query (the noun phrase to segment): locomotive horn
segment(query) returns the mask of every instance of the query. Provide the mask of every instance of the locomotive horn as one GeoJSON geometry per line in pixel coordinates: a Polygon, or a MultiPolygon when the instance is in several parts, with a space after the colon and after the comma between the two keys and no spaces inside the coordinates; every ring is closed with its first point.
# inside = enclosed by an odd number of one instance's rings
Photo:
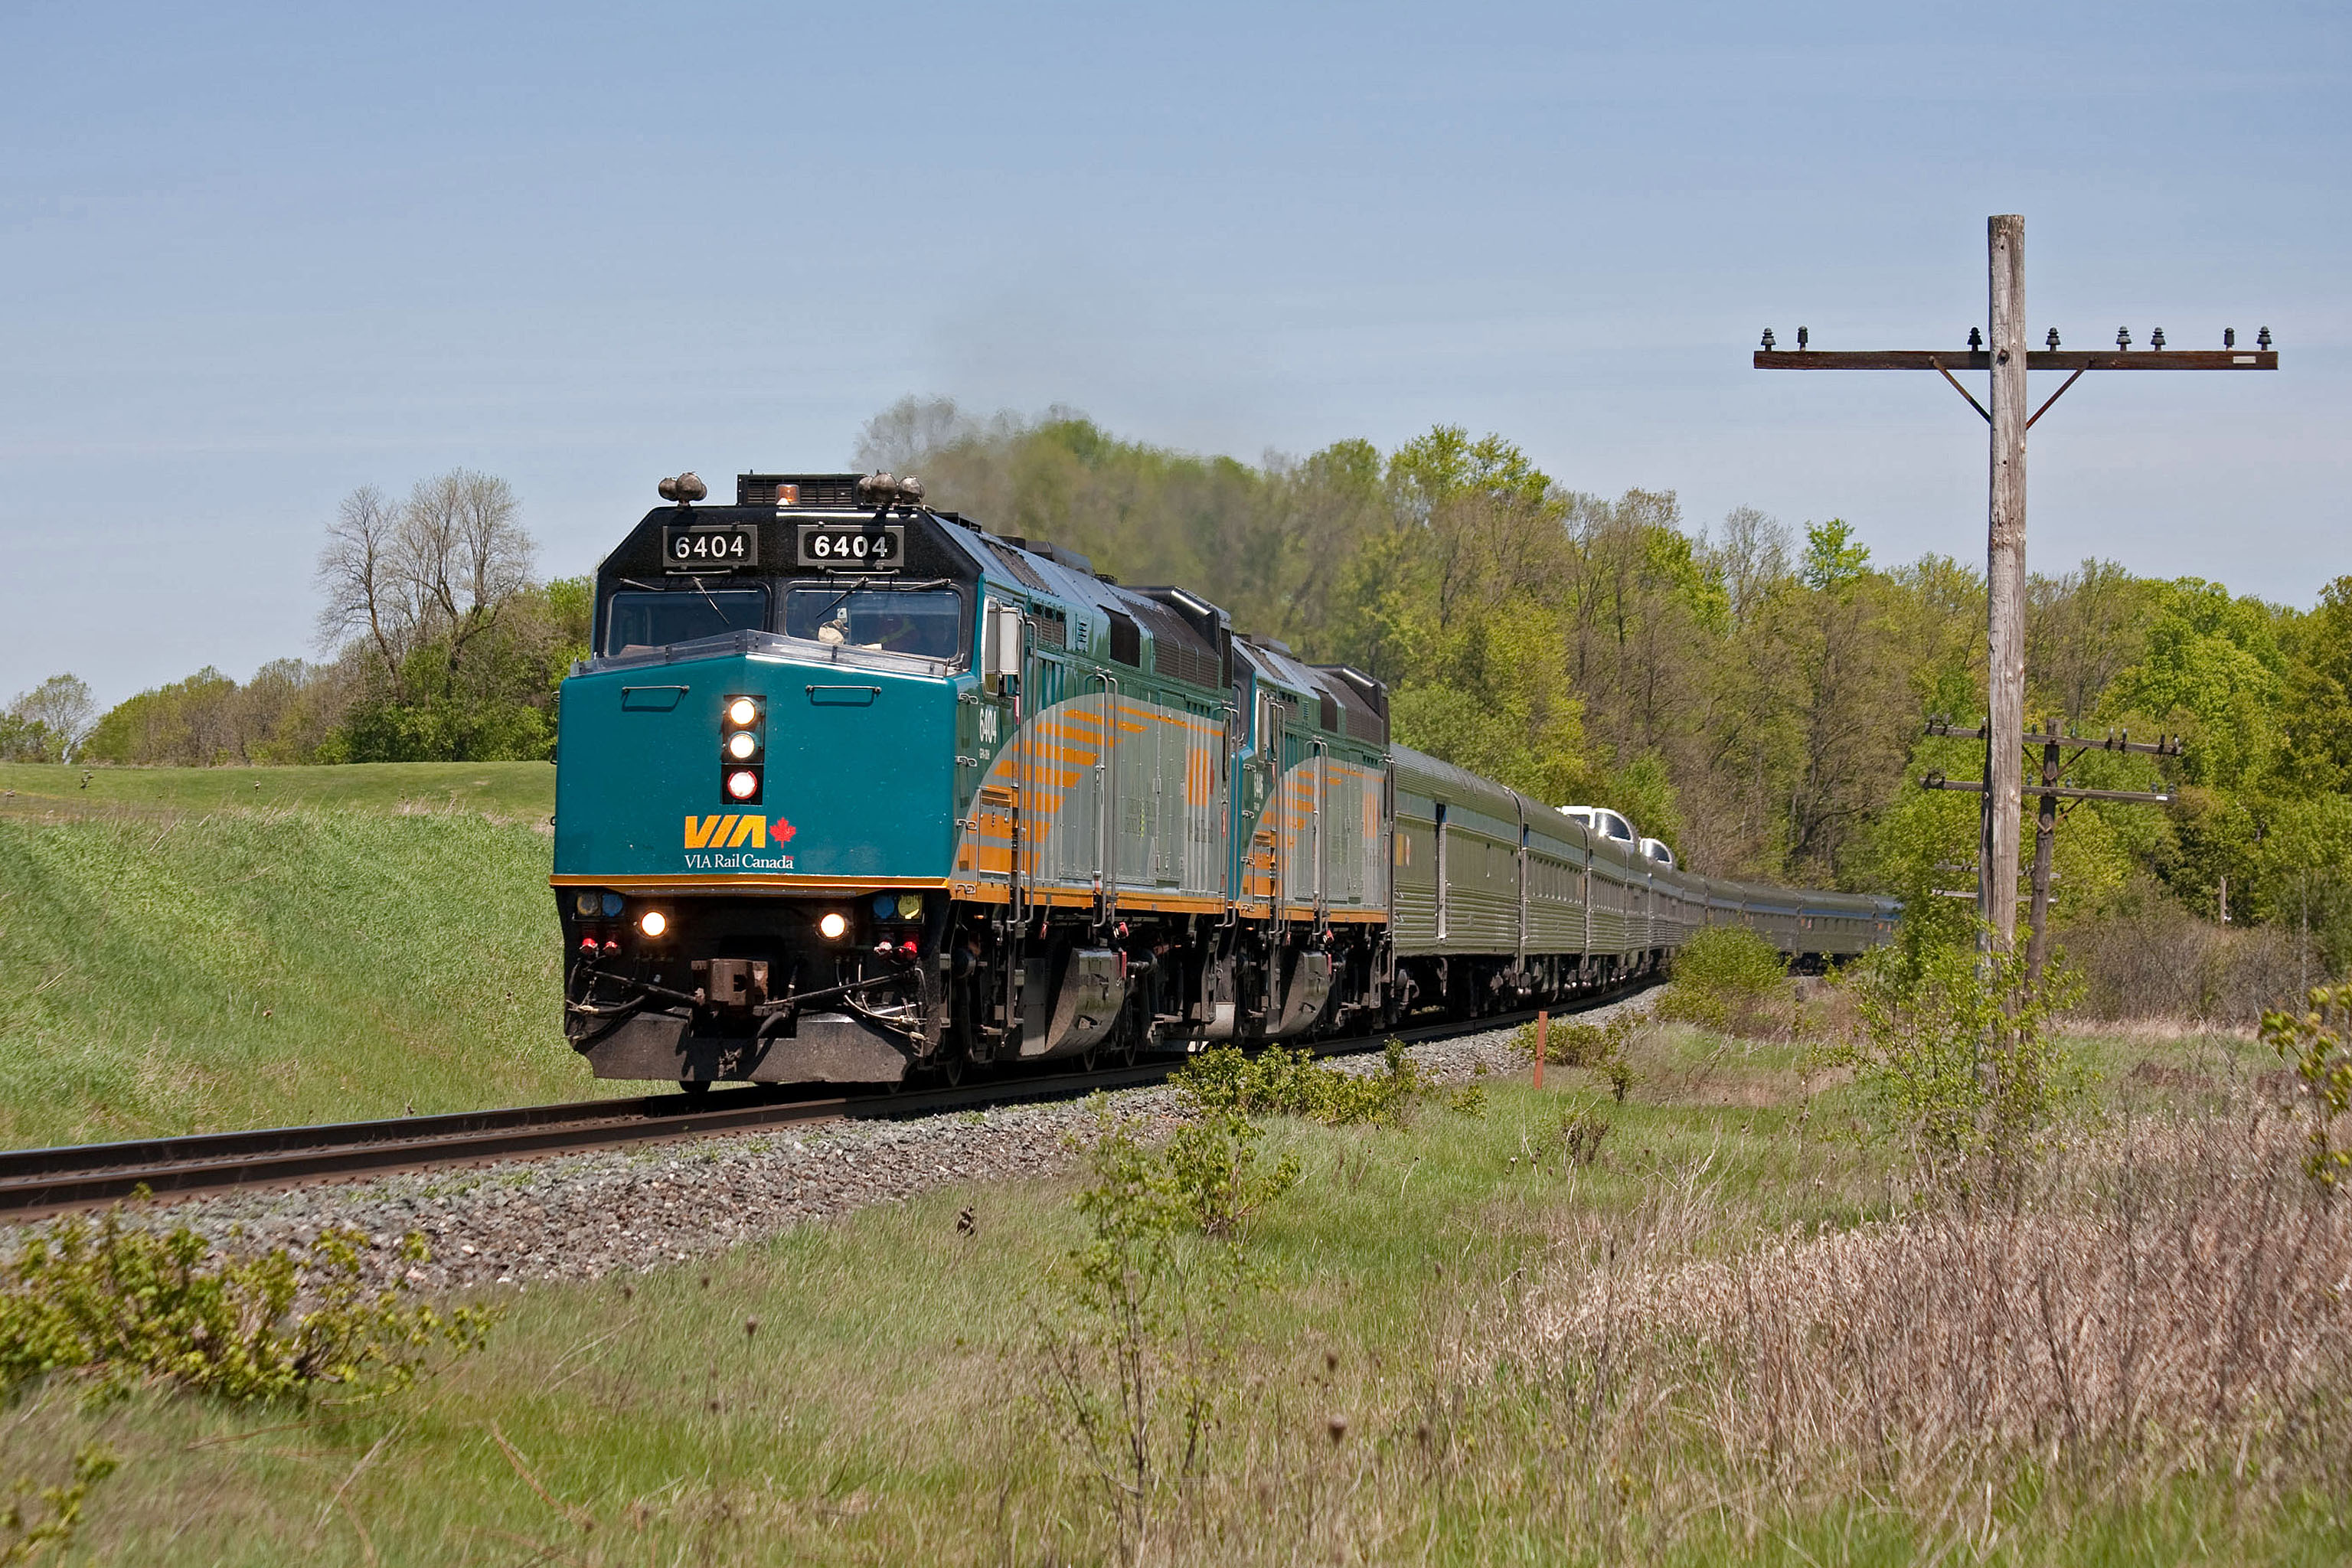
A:
{"type": "Polygon", "coordinates": [[[661,499],[676,502],[682,507],[705,499],[708,493],[707,485],[694,472],[688,471],[673,478],[665,478],[658,482],[657,490],[661,499]]]}
{"type": "Polygon", "coordinates": [[[911,503],[919,502],[925,494],[920,479],[911,475],[898,479],[887,472],[877,472],[860,478],[856,482],[856,490],[861,499],[871,504],[888,505],[901,502],[911,503]]]}

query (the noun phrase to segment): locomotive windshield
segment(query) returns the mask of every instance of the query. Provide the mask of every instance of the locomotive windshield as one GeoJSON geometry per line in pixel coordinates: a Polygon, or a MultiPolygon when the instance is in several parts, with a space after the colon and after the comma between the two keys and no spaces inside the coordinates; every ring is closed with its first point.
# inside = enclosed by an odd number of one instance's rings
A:
{"type": "Polygon", "coordinates": [[[740,630],[765,630],[768,596],[765,587],[615,592],[609,605],[605,647],[607,655],[674,645],[740,630]]]}
{"type": "Polygon", "coordinates": [[[793,587],[785,597],[784,631],[791,637],[950,661],[963,654],[962,596],[950,589],[793,587]]]}

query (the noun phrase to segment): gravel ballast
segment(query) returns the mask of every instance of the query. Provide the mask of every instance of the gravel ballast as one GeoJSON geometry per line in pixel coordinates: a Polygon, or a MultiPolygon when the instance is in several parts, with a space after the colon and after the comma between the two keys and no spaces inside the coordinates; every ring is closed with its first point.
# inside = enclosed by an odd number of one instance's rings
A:
{"type": "MultiPolygon", "coordinates": [[[[625,1149],[152,1205],[139,1220],[148,1226],[188,1225],[212,1241],[236,1250],[305,1247],[328,1226],[353,1226],[371,1237],[368,1272],[381,1281],[399,1276],[422,1291],[602,1277],[668,1266],[882,1202],[902,1201],[940,1186],[1050,1175],[1071,1166],[1076,1139],[1096,1114],[1087,1100],[1072,1099],[892,1120],[850,1120],[625,1149]],[[432,1257],[415,1267],[400,1260],[399,1242],[412,1231],[425,1237],[432,1257]]],[[[1509,1049],[1514,1029],[1497,1029],[1408,1047],[1413,1061],[1444,1083],[1519,1070],[1525,1062],[1509,1049]]],[[[1180,1114],[1173,1090],[1157,1086],[1104,1096],[1120,1116],[1171,1121],[1180,1114]]],[[[1647,1007],[1648,997],[1641,995],[1578,1015],[1578,1022],[1602,1021],[1621,1009],[1647,1007]]],[[[1380,1052],[1333,1058],[1342,1071],[1377,1071],[1380,1052]]]]}

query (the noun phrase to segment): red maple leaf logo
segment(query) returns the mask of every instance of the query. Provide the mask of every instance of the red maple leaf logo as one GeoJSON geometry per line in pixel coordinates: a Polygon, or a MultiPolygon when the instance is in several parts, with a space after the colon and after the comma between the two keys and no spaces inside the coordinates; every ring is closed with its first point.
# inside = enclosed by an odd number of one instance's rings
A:
{"type": "Polygon", "coordinates": [[[775,820],[772,829],[772,837],[779,845],[789,843],[798,831],[786,818],[781,816],[775,820]]]}

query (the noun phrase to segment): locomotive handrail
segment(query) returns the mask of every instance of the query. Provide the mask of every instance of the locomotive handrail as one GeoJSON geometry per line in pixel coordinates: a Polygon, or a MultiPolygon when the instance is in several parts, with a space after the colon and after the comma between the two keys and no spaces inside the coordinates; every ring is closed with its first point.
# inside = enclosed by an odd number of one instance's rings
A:
{"type": "Polygon", "coordinates": [[[1312,818],[1315,855],[1315,915],[1316,935],[1319,938],[1328,927],[1327,840],[1323,826],[1328,805],[1328,744],[1318,736],[1311,739],[1310,743],[1315,761],[1315,795],[1312,818]]]}
{"type": "Polygon", "coordinates": [[[995,1050],[1001,1055],[1009,1045],[1016,1058],[1020,1050],[1016,1024],[1028,912],[1026,893],[1035,868],[1027,865],[1028,847],[1025,843],[1034,759],[1034,742],[1027,721],[1034,652],[1035,618],[1026,599],[1015,601],[1020,626],[1019,670],[1013,697],[1011,747],[1014,762],[1014,787],[1011,822],[1011,858],[1007,879],[1007,926],[1003,1029],[995,1050]]]}
{"type": "Polygon", "coordinates": [[[1288,925],[1285,882],[1288,858],[1285,853],[1286,833],[1284,802],[1288,705],[1278,691],[1260,691],[1260,711],[1271,723],[1260,722],[1255,758],[1269,777],[1268,795],[1261,808],[1260,823],[1271,816],[1271,879],[1266,914],[1279,942],[1287,940],[1288,925]],[[1265,729],[1272,729],[1272,750],[1269,757],[1265,729]]]}
{"type": "Polygon", "coordinates": [[[1097,795],[1097,813],[1096,895],[1097,925],[1108,925],[1116,910],[1118,870],[1118,816],[1117,811],[1118,780],[1117,758],[1119,681],[1107,670],[1097,669],[1090,676],[1101,682],[1104,702],[1097,795]]]}
{"type": "Polygon", "coordinates": [[[1226,930],[1237,925],[1241,917],[1238,903],[1242,889],[1237,885],[1239,865],[1246,855],[1246,846],[1235,841],[1233,805],[1234,763],[1241,735],[1241,710],[1229,690],[1221,709],[1223,731],[1221,747],[1218,806],[1223,841],[1223,867],[1225,909],[1222,924],[1226,930]]]}

